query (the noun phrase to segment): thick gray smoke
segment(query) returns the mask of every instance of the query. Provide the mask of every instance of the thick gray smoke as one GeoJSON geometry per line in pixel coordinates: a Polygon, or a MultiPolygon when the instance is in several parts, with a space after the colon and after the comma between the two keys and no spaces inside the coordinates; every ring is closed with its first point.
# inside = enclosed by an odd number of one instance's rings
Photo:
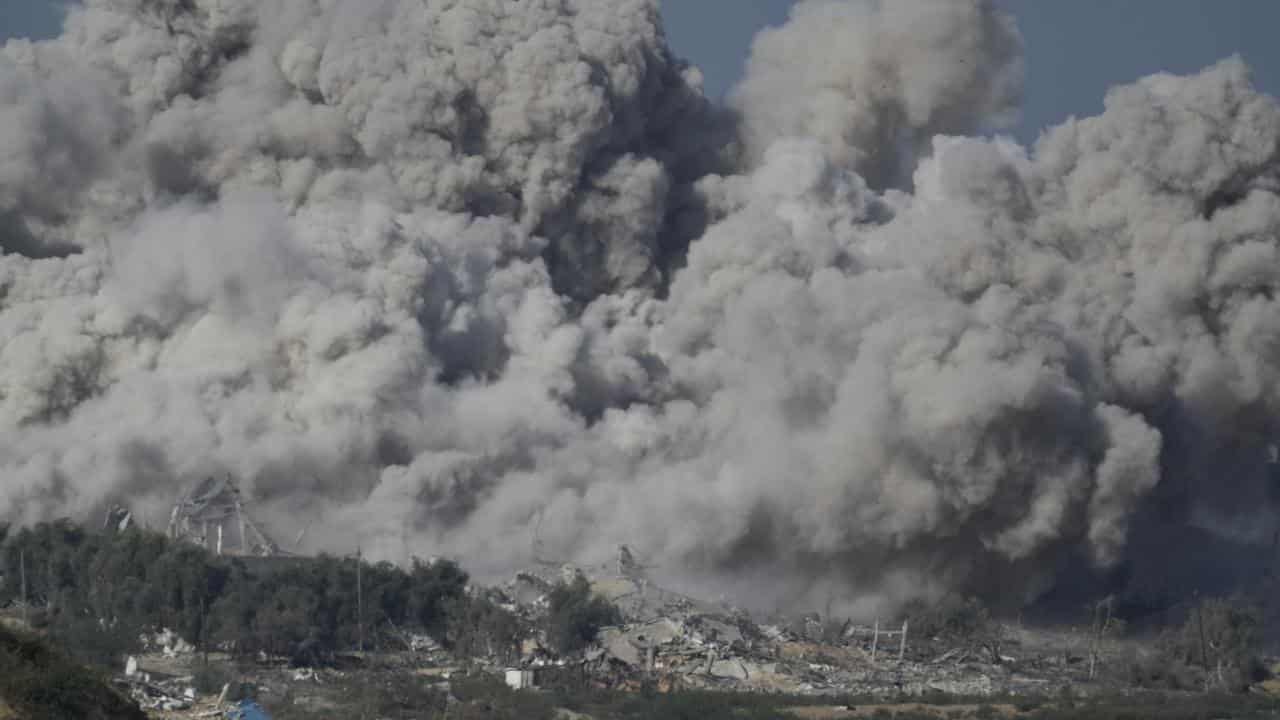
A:
{"type": "Polygon", "coordinates": [[[788,24],[760,35],[730,115],[703,99],[697,74],[667,50],[655,0],[87,0],[52,42],[9,42],[0,54],[0,517],[19,522],[91,514],[121,498],[157,523],[184,486],[209,473],[233,472],[284,538],[308,526],[311,549],[347,550],[358,543],[383,557],[454,554],[483,573],[528,563],[534,530],[546,556],[593,562],[626,542],[672,577],[754,587],[758,603],[837,602],[852,609],[959,588],[1030,598],[1052,585],[1065,558],[1103,570],[1126,563],[1133,536],[1196,527],[1248,543],[1275,531],[1274,445],[1280,413],[1280,105],[1254,90],[1238,58],[1189,77],[1154,76],[1110,92],[1105,113],[1048,130],[1033,149],[979,135],[1013,116],[1021,79],[1020,38],[1010,19],[982,0],[802,1],[788,24]]]}
{"type": "Polygon", "coordinates": [[[786,27],[765,30],[757,37],[744,81],[733,95],[734,105],[742,111],[745,141],[755,164],[779,138],[806,137],[822,141],[825,156],[838,166],[855,170],[875,188],[894,185],[908,178],[935,133],[959,134],[1002,125],[1013,119],[1022,84],[1021,41],[1011,18],[977,2],[905,2],[828,0],[810,0],[797,4],[786,27]]]}

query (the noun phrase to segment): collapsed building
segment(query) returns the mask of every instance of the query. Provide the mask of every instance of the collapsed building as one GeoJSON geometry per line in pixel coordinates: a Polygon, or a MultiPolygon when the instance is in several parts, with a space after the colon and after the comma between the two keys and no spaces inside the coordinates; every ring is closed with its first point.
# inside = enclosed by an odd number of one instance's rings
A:
{"type": "Polygon", "coordinates": [[[171,538],[197,544],[220,555],[255,556],[276,556],[285,554],[278,545],[251,516],[246,507],[246,501],[235,481],[229,476],[223,478],[209,477],[199,482],[173,506],[166,534],[171,538]]]}
{"type": "Polygon", "coordinates": [[[780,693],[815,696],[854,695],[878,697],[921,696],[940,693],[971,697],[999,695],[1046,695],[1068,688],[1085,695],[1111,687],[1115,678],[1093,671],[1093,663],[1118,665],[1139,649],[1110,637],[1100,638],[1078,628],[1041,629],[994,622],[966,637],[941,637],[900,617],[856,621],[813,613],[799,617],[779,615],[759,616],[721,601],[711,602],[663,587],[646,573],[629,546],[619,546],[616,562],[589,567],[541,562],[517,573],[506,584],[483,590],[494,601],[517,616],[531,632],[521,641],[518,658],[489,657],[494,672],[504,673],[513,687],[537,686],[560,669],[574,669],[598,687],[633,691],[649,687],[662,692],[687,689],[780,693]],[[610,602],[620,613],[619,625],[601,628],[594,642],[581,651],[561,656],[551,649],[541,628],[549,610],[549,598],[556,585],[581,579],[588,581],[593,594],[610,602]]]}

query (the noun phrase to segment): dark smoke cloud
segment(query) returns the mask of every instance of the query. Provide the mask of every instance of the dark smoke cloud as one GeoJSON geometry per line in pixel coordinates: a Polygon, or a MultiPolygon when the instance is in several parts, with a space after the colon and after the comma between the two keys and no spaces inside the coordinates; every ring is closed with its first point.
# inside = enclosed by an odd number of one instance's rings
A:
{"type": "Polygon", "coordinates": [[[25,523],[64,514],[86,517],[121,496],[158,522],[185,484],[210,472],[235,473],[284,538],[307,526],[315,550],[362,544],[379,556],[458,554],[483,573],[527,563],[535,527],[547,555],[596,562],[625,542],[685,582],[754,590],[759,603],[835,603],[854,611],[957,588],[1029,599],[1052,586],[1065,557],[1101,572],[1134,561],[1130,550],[1189,527],[1252,543],[1275,530],[1278,310],[1280,106],[1251,87],[1244,63],[1232,58],[1191,77],[1154,76],[1110,92],[1105,113],[1048,130],[1033,149],[975,134],[1003,125],[1017,109],[1021,41],[1010,19],[985,1],[804,1],[786,26],[761,34],[729,115],[701,97],[698,73],[671,56],[651,0],[378,0],[89,0],[52,42],[9,42],[0,64],[0,517],[25,523]]]}

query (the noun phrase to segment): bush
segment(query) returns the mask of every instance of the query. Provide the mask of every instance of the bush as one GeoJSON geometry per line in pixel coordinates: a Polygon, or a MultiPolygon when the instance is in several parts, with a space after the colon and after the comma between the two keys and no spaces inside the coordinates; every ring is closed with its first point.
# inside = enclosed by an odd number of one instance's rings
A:
{"type": "Polygon", "coordinates": [[[1255,604],[1242,597],[1206,599],[1191,608],[1181,626],[1162,635],[1157,642],[1158,652],[1145,658],[1131,658],[1130,663],[1130,680],[1133,685],[1145,688],[1190,691],[1216,690],[1237,693],[1248,691],[1248,687],[1266,677],[1266,670],[1256,653],[1262,629],[1261,613],[1255,604]]]}
{"type": "Polygon", "coordinates": [[[1159,652],[1146,657],[1133,656],[1129,661],[1129,684],[1138,688],[1178,691],[1191,691],[1203,689],[1203,682],[1197,670],[1164,652],[1159,652]]]}

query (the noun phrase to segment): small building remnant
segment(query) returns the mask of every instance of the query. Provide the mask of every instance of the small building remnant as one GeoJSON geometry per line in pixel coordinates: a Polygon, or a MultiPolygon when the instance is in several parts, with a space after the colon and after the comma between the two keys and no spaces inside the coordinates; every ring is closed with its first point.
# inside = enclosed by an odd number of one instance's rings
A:
{"type": "Polygon", "coordinates": [[[210,477],[196,484],[172,509],[167,534],[172,538],[194,543],[213,551],[220,555],[259,556],[271,556],[283,554],[278,546],[248,514],[242,493],[229,475],[225,478],[210,477]]]}
{"type": "Polygon", "coordinates": [[[520,690],[529,689],[535,687],[535,677],[533,671],[525,669],[507,669],[505,673],[505,680],[507,685],[514,690],[520,690]]]}

